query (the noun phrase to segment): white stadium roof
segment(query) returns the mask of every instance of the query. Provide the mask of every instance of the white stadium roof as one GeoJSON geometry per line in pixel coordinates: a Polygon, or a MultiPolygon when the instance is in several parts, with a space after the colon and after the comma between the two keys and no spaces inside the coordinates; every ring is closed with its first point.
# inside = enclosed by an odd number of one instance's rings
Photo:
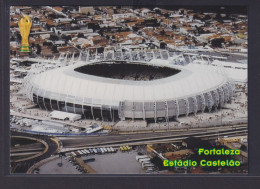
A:
{"type": "MultiPolygon", "coordinates": [[[[153,101],[161,101],[169,99],[178,99],[202,94],[211,90],[214,90],[228,81],[227,77],[221,73],[217,67],[202,65],[198,65],[190,64],[186,67],[167,64],[163,62],[154,62],[150,65],[159,66],[165,66],[180,70],[182,70],[178,74],[165,78],[149,81],[137,81],[113,79],[89,75],[74,71],[74,69],[85,65],[87,63],[77,64],[47,71],[37,75],[32,76],[28,81],[28,87],[32,87],[31,93],[28,98],[32,99],[32,92],[47,98],[64,101],[64,97],[67,102],[99,106],[105,105],[110,106],[118,106],[120,101],[144,102],[153,101]]],[[[138,64],[150,64],[143,62],[138,62],[138,64]]]]}

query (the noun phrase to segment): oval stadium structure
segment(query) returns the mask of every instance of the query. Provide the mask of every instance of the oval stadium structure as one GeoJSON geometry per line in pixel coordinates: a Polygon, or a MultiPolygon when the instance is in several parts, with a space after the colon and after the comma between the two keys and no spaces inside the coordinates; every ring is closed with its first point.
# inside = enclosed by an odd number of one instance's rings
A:
{"type": "Polygon", "coordinates": [[[112,121],[130,119],[141,119],[155,121],[160,118],[168,121],[181,115],[188,115],[192,113],[196,114],[197,112],[210,111],[219,107],[230,100],[233,92],[233,84],[227,77],[218,70],[212,66],[190,64],[186,66],[180,66],[168,64],[163,62],[159,63],[116,61],[105,61],[85,63],[80,63],[51,70],[35,75],[29,76],[24,85],[27,97],[43,109],[65,111],[84,115],[88,119],[98,119],[106,121],[112,121]]]}

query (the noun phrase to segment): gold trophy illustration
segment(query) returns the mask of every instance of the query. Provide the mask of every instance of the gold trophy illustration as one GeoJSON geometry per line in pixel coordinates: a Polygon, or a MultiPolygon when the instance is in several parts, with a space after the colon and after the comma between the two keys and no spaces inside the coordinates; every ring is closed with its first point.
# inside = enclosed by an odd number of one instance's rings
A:
{"type": "Polygon", "coordinates": [[[24,15],[18,22],[18,26],[19,26],[22,39],[21,47],[20,51],[23,52],[30,52],[29,44],[28,39],[28,38],[30,31],[32,23],[32,22],[31,18],[27,15],[24,15]]]}

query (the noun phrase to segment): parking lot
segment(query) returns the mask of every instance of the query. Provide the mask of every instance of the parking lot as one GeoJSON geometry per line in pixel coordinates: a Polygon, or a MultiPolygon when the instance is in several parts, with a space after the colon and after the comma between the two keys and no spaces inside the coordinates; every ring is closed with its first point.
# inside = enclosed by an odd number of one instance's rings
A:
{"type": "Polygon", "coordinates": [[[60,159],[56,159],[45,164],[39,167],[39,174],[83,174],[73,166],[73,164],[68,161],[64,159],[64,157],[63,156],[62,163],[62,167],[60,167],[59,168],[58,163],[60,163],[60,159]]]}
{"type": "Polygon", "coordinates": [[[39,167],[39,174],[81,174],[86,173],[109,174],[142,174],[146,173],[139,162],[136,160],[137,150],[132,150],[130,151],[124,151],[126,152],[118,151],[116,153],[96,154],[85,155],[78,158],[73,158],[69,155],[62,158],[62,165],[60,168],[57,163],[60,163],[60,159],[56,159],[49,162],[39,167]],[[78,164],[79,160],[85,162],[89,169],[85,169],[78,164]],[[92,169],[94,171],[88,171],[92,169]]]}
{"type": "Polygon", "coordinates": [[[145,170],[143,170],[140,164],[136,160],[137,151],[133,150],[129,152],[124,152],[118,151],[117,153],[101,155],[97,155],[83,156],[83,160],[85,160],[91,158],[95,158],[95,162],[89,162],[88,165],[92,167],[98,174],[141,174],[145,173],[145,170]]]}

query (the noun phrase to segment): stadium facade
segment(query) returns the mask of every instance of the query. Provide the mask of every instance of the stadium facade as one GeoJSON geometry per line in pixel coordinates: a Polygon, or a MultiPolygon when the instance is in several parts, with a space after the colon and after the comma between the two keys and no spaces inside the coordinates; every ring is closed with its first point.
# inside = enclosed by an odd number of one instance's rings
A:
{"type": "Polygon", "coordinates": [[[58,110],[85,115],[83,116],[88,119],[98,119],[106,121],[112,121],[130,119],[134,120],[139,119],[154,121],[162,119],[168,121],[182,115],[195,114],[199,112],[210,111],[214,109],[220,108],[226,103],[230,101],[233,94],[233,83],[222,73],[221,69],[211,66],[190,64],[186,66],[180,66],[163,63],[157,63],[116,61],[105,61],[85,63],[80,63],[51,70],[35,75],[29,76],[26,80],[24,87],[27,97],[41,108],[49,110],[58,110]]]}

